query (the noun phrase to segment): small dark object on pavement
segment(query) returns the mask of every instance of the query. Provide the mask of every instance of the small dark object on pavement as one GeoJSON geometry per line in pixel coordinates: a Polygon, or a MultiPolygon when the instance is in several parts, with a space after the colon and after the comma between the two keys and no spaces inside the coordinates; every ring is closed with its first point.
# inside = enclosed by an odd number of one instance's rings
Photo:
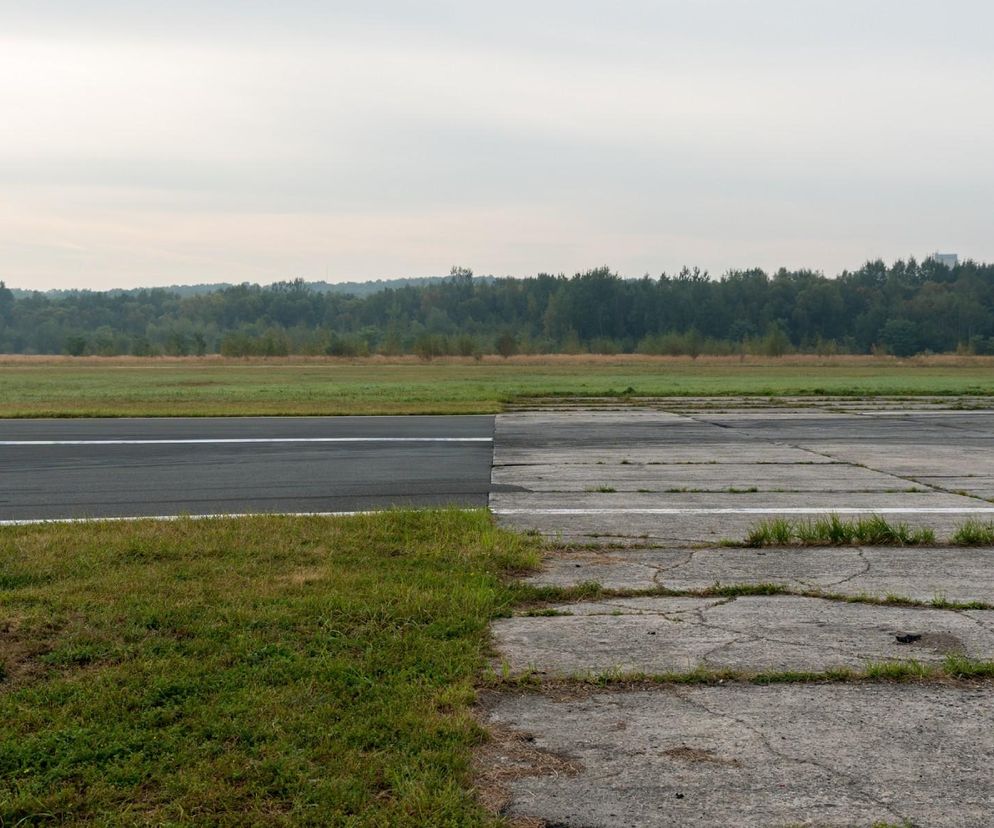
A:
{"type": "Polygon", "coordinates": [[[906,633],[908,634],[897,634],[895,637],[898,643],[903,644],[908,644],[916,642],[922,638],[921,634],[906,633]]]}

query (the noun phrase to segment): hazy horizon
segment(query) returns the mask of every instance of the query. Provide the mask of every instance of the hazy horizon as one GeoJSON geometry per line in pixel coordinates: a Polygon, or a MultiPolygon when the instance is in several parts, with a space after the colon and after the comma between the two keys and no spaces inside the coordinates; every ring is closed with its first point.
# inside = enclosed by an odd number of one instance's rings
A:
{"type": "MultiPolygon", "coordinates": [[[[285,278],[234,281],[228,280],[120,285],[103,288],[67,287],[36,288],[19,285],[0,279],[10,289],[24,291],[36,290],[41,292],[87,290],[102,292],[121,290],[126,291],[146,289],[181,290],[246,284],[263,288],[303,278],[292,276],[285,278]]],[[[635,280],[648,276],[655,280],[665,275],[675,278],[684,267],[672,271],[648,272],[641,274],[626,274],[604,265],[568,273],[561,271],[545,271],[521,274],[489,274],[473,272],[474,277],[489,279],[528,279],[543,275],[561,276],[568,278],[605,267],[622,279],[635,280]]],[[[305,285],[322,284],[339,285],[426,281],[431,280],[443,280],[452,276],[451,272],[415,276],[388,276],[359,279],[344,278],[336,280],[318,279],[303,279],[305,285]]],[[[831,279],[837,278],[845,272],[852,272],[875,261],[882,261],[887,268],[899,261],[916,261],[920,263],[933,256],[916,256],[912,254],[889,261],[880,259],[864,261],[857,265],[842,269],[837,273],[826,273],[816,268],[797,268],[797,270],[809,270],[831,279]]],[[[733,273],[754,270],[754,267],[731,268],[717,274],[690,264],[685,269],[703,272],[713,280],[718,280],[733,273]]],[[[960,257],[960,265],[970,260],[982,266],[987,262],[960,257]]],[[[778,269],[763,269],[771,277],[775,276],[778,269]]]]}
{"type": "Polygon", "coordinates": [[[871,259],[923,258],[936,249],[983,261],[994,259],[988,208],[994,177],[994,116],[990,88],[994,56],[987,43],[994,7],[971,0],[937,4],[912,0],[632,2],[511,2],[484,9],[452,2],[321,3],[316,0],[177,2],[163,9],[118,0],[40,0],[0,11],[0,112],[0,280],[20,289],[113,288],[292,279],[333,282],[438,276],[457,263],[483,273],[518,275],[584,271],[604,261],[628,277],[697,265],[717,276],[730,269],[809,268],[833,275],[871,259]]]}

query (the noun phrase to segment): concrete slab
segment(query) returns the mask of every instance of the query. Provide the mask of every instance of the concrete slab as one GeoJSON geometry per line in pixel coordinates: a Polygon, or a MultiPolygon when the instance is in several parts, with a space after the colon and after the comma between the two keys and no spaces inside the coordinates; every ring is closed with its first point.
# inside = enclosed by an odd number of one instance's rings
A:
{"type": "Polygon", "coordinates": [[[994,605],[994,548],[944,548],[830,547],[787,549],[642,549],[578,550],[555,553],[546,558],[543,570],[525,580],[536,585],[568,586],[594,581],[609,589],[650,589],[660,587],[678,591],[706,589],[715,585],[780,584],[795,590],[817,590],[849,596],[867,595],[879,598],[896,595],[925,603],[937,598],[959,603],[980,602],[994,605]]]}
{"type": "MultiPolygon", "coordinates": [[[[537,756],[562,757],[562,762],[506,769],[502,777],[508,788],[507,816],[543,819],[548,825],[584,827],[631,826],[868,826],[878,823],[941,826],[978,826],[990,824],[994,801],[994,697],[989,688],[928,687],[905,685],[758,686],[661,688],[646,692],[604,693],[563,702],[536,695],[510,695],[493,700],[487,720],[501,731],[522,733],[537,756]]],[[[499,768],[508,755],[498,740],[486,750],[489,766],[499,768]]]]}
{"type": "Polygon", "coordinates": [[[994,518],[994,505],[961,495],[934,491],[893,493],[852,491],[846,492],[768,492],[746,493],[710,492],[606,492],[585,490],[568,492],[566,498],[562,492],[495,492],[491,499],[491,507],[499,513],[512,509],[541,512],[549,510],[610,511],[633,511],[652,509],[681,510],[691,509],[712,511],[745,508],[762,511],[765,515],[790,514],[791,510],[810,509],[823,513],[856,509],[868,513],[892,509],[907,510],[912,513],[927,509],[962,509],[965,514],[974,511],[988,514],[988,519],[994,518]]]}
{"type": "Polygon", "coordinates": [[[945,434],[945,443],[932,445],[924,444],[915,445],[910,438],[902,450],[850,442],[844,443],[806,442],[804,447],[832,460],[864,465],[870,468],[914,480],[942,476],[961,476],[967,474],[994,476],[994,442],[983,440],[965,441],[962,436],[954,432],[945,434]]]}
{"type": "Polygon", "coordinates": [[[573,616],[513,617],[494,621],[493,632],[499,659],[515,673],[533,671],[541,675],[566,676],[613,671],[662,674],[706,668],[748,671],[820,671],[844,667],[858,669],[870,662],[897,660],[939,663],[953,652],[977,659],[994,659],[994,611],[955,611],[856,604],[793,596],[775,596],[728,599],[664,598],[614,599],[555,607],[573,616]],[[896,636],[920,636],[911,643],[900,643],[896,636]]]}
{"type": "Polygon", "coordinates": [[[939,538],[948,538],[965,520],[994,520],[994,504],[959,495],[939,492],[912,493],[852,492],[701,493],[577,492],[492,492],[489,503],[500,524],[511,528],[531,530],[564,542],[603,543],[621,535],[636,538],[654,545],[713,545],[726,540],[742,540],[758,521],[782,516],[803,519],[835,512],[841,515],[880,514],[895,522],[934,528],[939,538]]]}
{"type": "Polygon", "coordinates": [[[805,508],[843,513],[850,509],[877,512],[912,525],[932,527],[946,537],[967,519],[994,519],[986,480],[976,487],[946,486],[936,480],[943,476],[994,475],[994,415],[989,411],[870,416],[817,409],[804,414],[760,409],[723,415],[686,416],[649,410],[502,415],[497,417],[494,480],[505,485],[533,491],[494,492],[489,503],[503,525],[537,531],[554,538],[585,543],[613,542],[622,535],[659,545],[704,544],[743,537],[758,519],[805,508]],[[962,514],[927,514],[933,509],[963,508],[962,514]],[[732,493],[720,490],[754,488],[761,491],[732,493]],[[763,515],[737,511],[743,508],[765,510],[763,515]],[[669,489],[695,489],[704,491],[676,492],[669,489]]]}
{"type": "MultiPolygon", "coordinates": [[[[566,544],[669,546],[681,547],[714,545],[726,540],[742,540],[759,519],[783,513],[766,514],[719,512],[705,508],[697,512],[675,513],[640,513],[624,510],[548,513],[525,509],[521,511],[501,511],[506,507],[502,505],[494,510],[498,524],[512,529],[536,531],[552,540],[566,544]]],[[[942,514],[901,513],[884,515],[889,519],[910,525],[934,528],[939,540],[947,538],[967,519],[991,519],[991,515],[979,515],[974,513],[942,514]]],[[[491,509],[496,508],[491,494],[491,509]]]]}
{"type": "Polygon", "coordinates": [[[740,443],[731,450],[726,444],[689,441],[686,445],[675,443],[618,441],[612,445],[574,446],[535,446],[515,445],[499,440],[494,448],[494,463],[496,467],[511,465],[554,464],[613,465],[625,460],[661,465],[673,464],[768,463],[795,463],[804,464],[842,462],[799,448],[772,445],[740,443]]]}
{"type": "MultiPolygon", "coordinates": [[[[641,410],[591,413],[559,400],[554,405],[575,410],[497,418],[494,480],[522,490],[493,493],[490,501],[502,526],[534,529],[561,540],[602,545],[554,556],[533,582],[565,585],[593,579],[608,587],[702,589],[715,584],[772,582],[835,593],[994,603],[994,549],[762,549],[690,548],[742,537],[761,518],[857,509],[948,535],[967,519],[994,519],[985,498],[994,494],[994,414],[987,399],[778,399],[701,399],[640,400],[641,410]],[[989,410],[958,412],[956,407],[987,406],[989,410]],[[721,492],[755,486],[761,492],[721,492]]],[[[505,735],[517,729],[538,761],[531,769],[507,760],[502,778],[512,781],[508,815],[545,819],[554,825],[869,825],[874,824],[983,825],[994,811],[994,694],[991,686],[808,685],[667,688],[556,701],[536,695],[504,697],[493,709],[491,722],[505,735]]],[[[858,669],[870,661],[913,660],[935,664],[954,652],[981,659],[994,658],[994,612],[881,606],[790,596],[733,599],[669,598],[618,599],[559,606],[571,616],[505,618],[494,624],[495,643],[510,669],[554,677],[612,671],[666,673],[704,667],[747,671],[858,669]]],[[[502,763],[500,738],[490,756],[496,767],[502,763]]]]}
{"type": "Polygon", "coordinates": [[[904,479],[883,473],[839,463],[800,464],[740,463],[681,465],[650,465],[640,462],[616,462],[609,464],[536,464],[494,467],[492,478],[494,483],[520,486],[536,492],[584,491],[587,487],[608,485],[620,492],[646,490],[663,493],[680,489],[695,489],[719,493],[730,488],[743,489],[756,488],[763,492],[791,491],[796,492],[824,491],[829,492],[860,491],[886,492],[905,491],[910,488],[927,489],[924,484],[914,485],[904,479]]]}
{"type": "Polygon", "coordinates": [[[656,411],[630,409],[626,411],[588,411],[561,413],[534,412],[504,414],[497,418],[495,427],[494,466],[517,464],[580,462],[594,464],[598,462],[617,463],[624,459],[646,462],[720,461],[753,462],[759,460],[791,462],[823,462],[824,458],[801,449],[786,447],[778,451],[775,447],[759,444],[751,435],[679,415],[656,411]]]}

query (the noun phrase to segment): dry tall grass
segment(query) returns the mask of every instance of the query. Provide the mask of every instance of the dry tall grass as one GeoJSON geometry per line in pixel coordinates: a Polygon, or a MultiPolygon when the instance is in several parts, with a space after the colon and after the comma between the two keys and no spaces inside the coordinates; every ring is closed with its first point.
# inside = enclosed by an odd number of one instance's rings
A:
{"type": "MultiPolygon", "coordinates": [[[[495,355],[487,355],[478,360],[471,357],[443,356],[431,359],[429,364],[452,365],[512,365],[557,367],[578,365],[621,366],[675,365],[727,366],[744,365],[759,367],[792,366],[848,366],[869,367],[922,366],[989,367],[994,369],[994,356],[935,354],[904,358],[885,355],[831,355],[795,354],[773,357],[752,355],[704,356],[700,357],[633,354],[523,354],[505,358],[495,355]]],[[[132,368],[145,366],[306,365],[410,366],[429,363],[415,355],[350,357],[292,355],[284,357],[224,357],[219,355],[174,357],[96,356],[32,355],[9,354],[0,356],[0,367],[34,367],[47,365],[109,367],[118,366],[132,368]]]]}

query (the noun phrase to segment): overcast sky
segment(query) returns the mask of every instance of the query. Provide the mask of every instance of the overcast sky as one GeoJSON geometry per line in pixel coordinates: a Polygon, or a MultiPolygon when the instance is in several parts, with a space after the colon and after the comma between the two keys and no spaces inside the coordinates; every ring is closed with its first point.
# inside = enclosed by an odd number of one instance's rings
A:
{"type": "Polygon", "coordinates": [[[17,287],[106,287],[295,278],[341,280],[444,274],[455,264],[498,275],[570,272],[606,264],[628,276],[698,265],[718,274],[731,267],[811,267],[832,274],[872,258],[921,257],[939,248],[982,260],[994,259],[994,48],[994,5],[987,0],[544,0],[485,2],[264,0],[0,0],[0,278],[17,287]]]}

